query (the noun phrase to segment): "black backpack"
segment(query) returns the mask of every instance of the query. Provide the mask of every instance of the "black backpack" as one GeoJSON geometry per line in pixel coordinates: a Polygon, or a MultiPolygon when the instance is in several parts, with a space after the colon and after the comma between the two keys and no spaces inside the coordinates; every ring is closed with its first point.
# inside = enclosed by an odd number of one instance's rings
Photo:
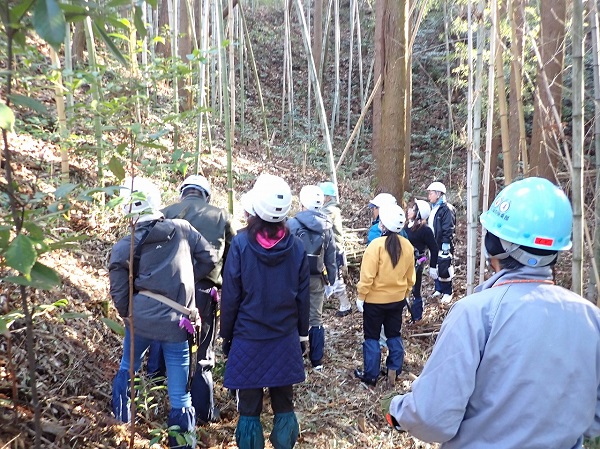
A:
{"type": "Polygon", "coordinates": [[[296,231],[295,235],[301,239],[308,257],[310,272],[311,275],[316,275],[323,274],[325,268],[324,263],[324,247],[325,237],[324,233],[320,233],[312,231],[304,227],[300,227],[296,231]]]}

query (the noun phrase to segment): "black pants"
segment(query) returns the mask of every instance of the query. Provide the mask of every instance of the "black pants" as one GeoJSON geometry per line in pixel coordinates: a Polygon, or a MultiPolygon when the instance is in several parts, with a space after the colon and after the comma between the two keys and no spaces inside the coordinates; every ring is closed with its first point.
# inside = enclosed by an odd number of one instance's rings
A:
{"type": "Polygon", "coordinates": [[[217,315],[217,304],[210,295],[206,291],[196,290],[196,305],[199,310],[202,321],[200,336],[200,344],[198,348],[196,368],[192,382],[191,388],[192,404],[195,408],[197,420],[201,423],[207,423],[216,418],[216,411],[214,401],[214,395],[212,371],[215,365],[215,359],[214,344],[216,335],[217,315]]]}
{"type": "MultiPolygon", "coordinates": [[[[237,391],[238,409],[240,415],[249,416],[259,416],[262,412],[264,388],[253,388],[251,389],[241,389],[237,391]]],[[[279,387],[269,387],[270,396],[272,409],[274,414],[294,412],[293,399],[293,385],[279,387]]]]}

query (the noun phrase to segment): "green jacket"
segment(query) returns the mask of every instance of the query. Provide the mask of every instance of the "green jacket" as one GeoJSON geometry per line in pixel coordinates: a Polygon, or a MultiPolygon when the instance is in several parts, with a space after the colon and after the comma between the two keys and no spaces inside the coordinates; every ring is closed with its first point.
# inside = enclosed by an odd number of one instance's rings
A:
{"type": "Polygon", "coordinates": [[[179,218],[188,221],[215,249],[217,260],[215,267],[204,279],[200,280],[201,288],[208,288],[214,285],[220,287],[222,283],[222,270],[227,253],[232,239],[236,232],[232,226],[231,218],[228,212],[220,208],[207,203],[204,198],[193,194],[185,197],[179,202],[166,207],[162,211],[166,218],[179,218]]]}

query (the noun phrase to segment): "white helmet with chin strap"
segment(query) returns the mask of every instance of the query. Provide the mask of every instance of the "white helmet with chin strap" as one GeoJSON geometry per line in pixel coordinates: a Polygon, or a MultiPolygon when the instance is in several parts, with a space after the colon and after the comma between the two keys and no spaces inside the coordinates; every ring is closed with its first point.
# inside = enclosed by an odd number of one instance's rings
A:
{"type": "Polygon", "coordinates": [[[204,194],[207,202],[211,194],[211,189],[210,184],[206,177],[199,175],[190,175],[179,185],[179,191],[182,198],[184,192],[188,189],[194,189],[199,191],[204,194]]]}
{"type": "Polygon", "coordinates": [[[291,207],[292,197],[290,187],[284,179],[278,176],[267,174],[261,174],[257,180],[252,190],[253,194],[253,207],[256,215],[265,221],[274,223],[283,221],[286,217],[291,207]]]}
{"type": "Polygon", "coordinates": [[[159,213],[161,206],[161,196],[160,191],[156,185],[151,181],[145,178],[140,177],[130,178],[129,177],[124,180],[120,190],[120,196],[124,198],[123,207],[124,214],[148,214],[159,213]]]}
{"type": "Polygon", "coordinates": [[[377,195],[370,201],[369,206],[373,206],[379,208],[385,205],[392,204],[397,204],[397,202],[396,198],[392,195],[388,193],[381,193],[377,195]]]}
{"type": "Polygon", "coordinates": [[[320,187],[313,185],[308,185],[301,188],[299,196],[300,202],[305,209],[315,211],[320,210],[324,203],[324,194],[320,187]]]}
{"type": "Polygon", "coordinates": [[[431,211],[431,207],[429,203],[423,200],[415,199],[415,203],[417,210],[417,216],[420,216],[421,219],[426,220],[427,220],[430,215],[431,211]]]}
{"type": "Polygon", "coordinates": [[[379,215],[381,224],[387,229],[392,232],[397,233],[401,231],[404,226],[406,219],[405,214],[402,208],[396,204],[385,204],[380,207],[379,215]]]}
{"type": "Polygon", "coordinates": [[[429,191],[435,191],[443,193],[441,194],[446,194],[446,189],[445,185],[441,182],[437,181],[434,181],[428,186],[426,190],[429,191]]]}

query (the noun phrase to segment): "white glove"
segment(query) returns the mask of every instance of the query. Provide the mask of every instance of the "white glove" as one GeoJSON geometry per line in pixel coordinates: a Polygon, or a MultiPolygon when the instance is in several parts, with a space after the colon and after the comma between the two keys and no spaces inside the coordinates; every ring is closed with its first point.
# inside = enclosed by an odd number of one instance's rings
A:
{"type": "Polygon", "coordinates": [[[429,271],[429,275],[433,280],[437,280],[439,276],[438,277],[438,272],[437,268],[431,268],[430,266],[429,271]]]}
{"type": "Polygon", "coordinates": [[[357,309],[360,313],[363,313],[364,311],[364,300],[357,299],[356,303],[357,309]]]}

